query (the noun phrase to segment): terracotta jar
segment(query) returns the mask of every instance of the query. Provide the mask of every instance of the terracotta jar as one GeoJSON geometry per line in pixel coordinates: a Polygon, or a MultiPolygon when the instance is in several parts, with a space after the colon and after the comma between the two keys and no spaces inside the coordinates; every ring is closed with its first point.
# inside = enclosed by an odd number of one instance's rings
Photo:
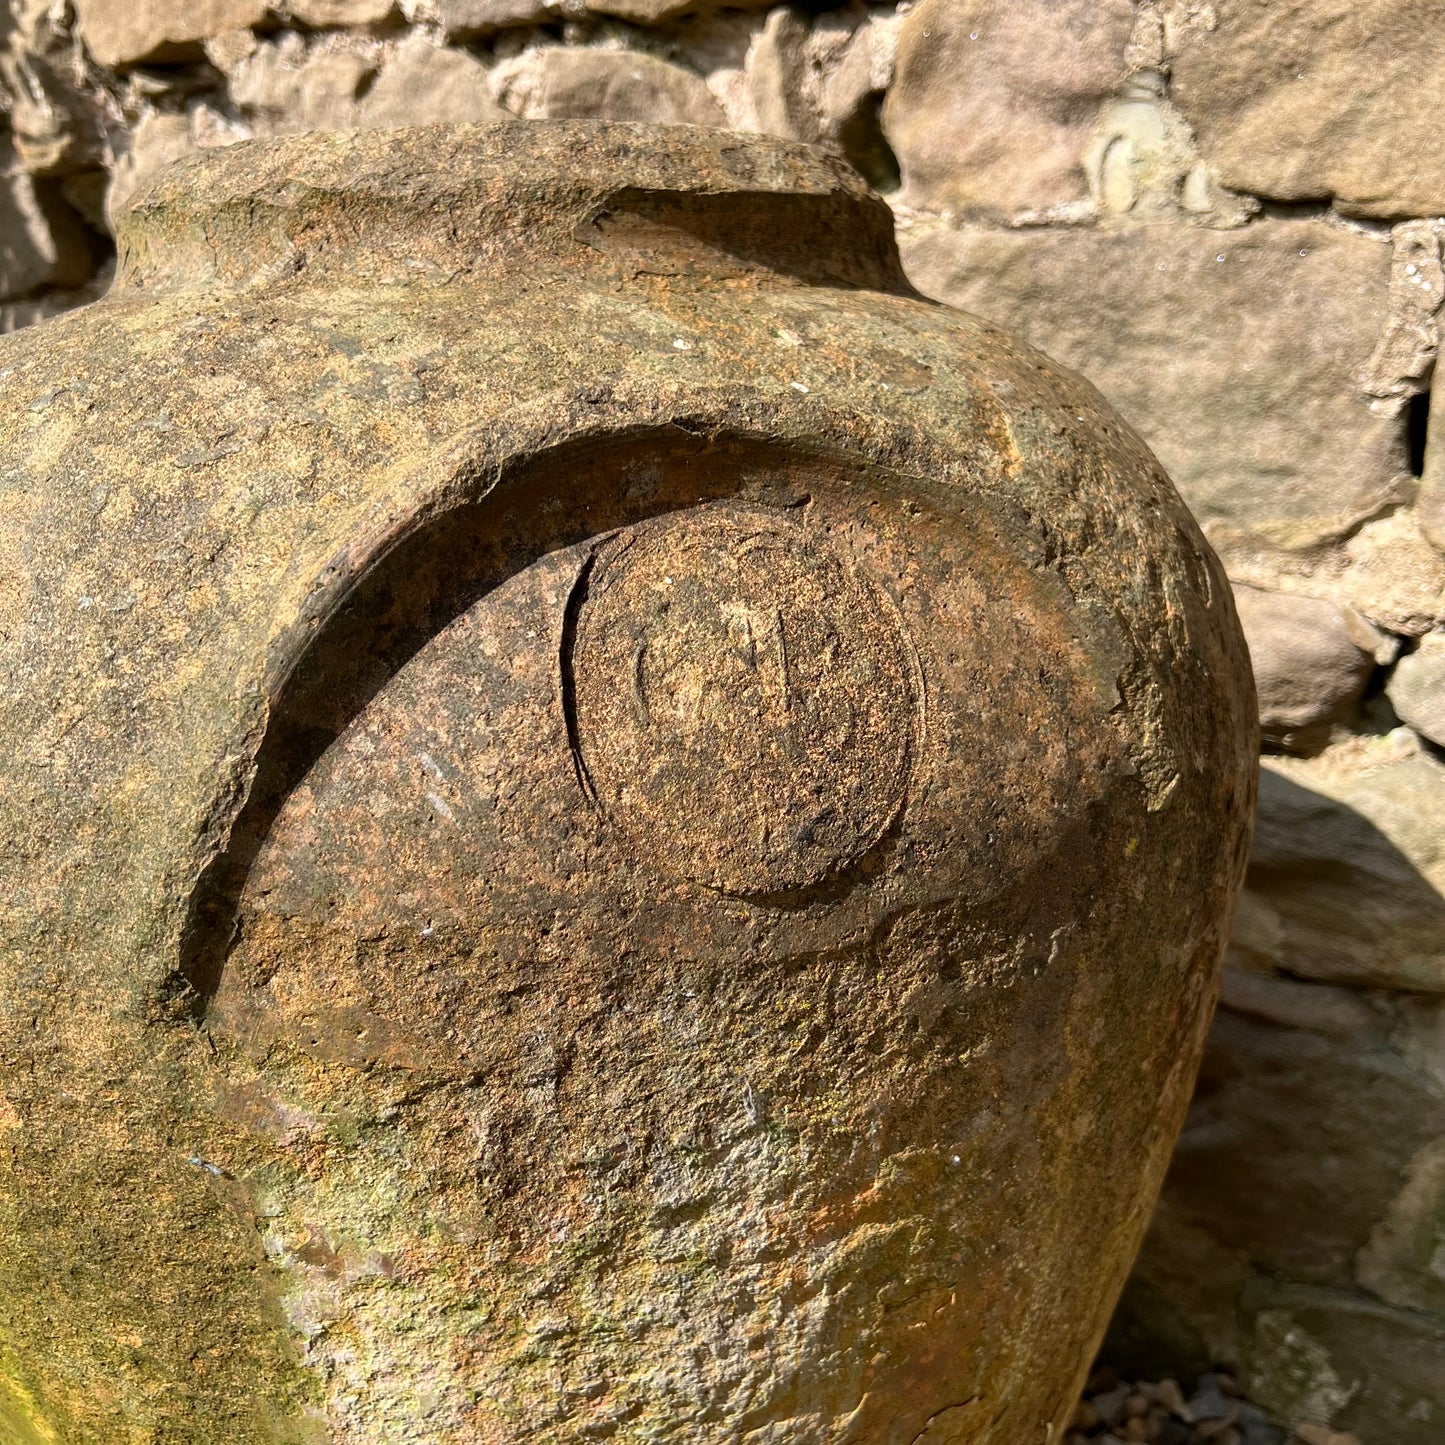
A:
{"type": "Polygon", "coordinates": [[[210,152],[158,177],[123,220],[117,285],[105,302],[3,341],[0,1029],[0,1433],[27,1442],[690,1442],[1031,1445],[1057,1441],[1148,1216],[1190,1090],[1246,844],[1255,771],[1252,685],[1226,581],[1157,462],[1089,386],[987,324],[919,299],[901,277],[887,209],[839,162],[798,145],[690,128],[526,123],[473,129],[312,136],[210,152]]]}

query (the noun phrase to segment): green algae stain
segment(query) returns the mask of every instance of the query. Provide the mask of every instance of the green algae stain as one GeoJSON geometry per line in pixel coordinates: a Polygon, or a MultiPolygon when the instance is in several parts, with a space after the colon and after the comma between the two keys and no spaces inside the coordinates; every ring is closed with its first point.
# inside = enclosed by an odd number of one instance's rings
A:
{"type": "Polygon", "coordinates": [[[4,1362],[0,1359],[0,1445],[59,1445],[60,1438],[52,1428],[41,1419],[37,1406],[29,1391],[12,1376],[4,1362]]]}

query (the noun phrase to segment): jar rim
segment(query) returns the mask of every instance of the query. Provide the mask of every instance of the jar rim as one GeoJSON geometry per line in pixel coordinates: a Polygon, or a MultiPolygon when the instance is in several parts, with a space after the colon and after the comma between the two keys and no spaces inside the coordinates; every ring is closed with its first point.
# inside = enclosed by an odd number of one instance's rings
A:
{"type": "MultiPolygon", "coordinates": [[[[550,261],[559,266],[678,246],[688,238],[742,266],[812,282],[897,290],[903,283],[888,208],[840,157],[795,141],[691,126],[624,122],[515,120],[476,125],[308,133],[207,149],[169,166],[139,188],[118,220],[118,290],[171,290],[205,286],[236,287],[340,266],[352,280],[406,280],[430,272],[452,277],[550,261]]],[[[716,271],[704,255],[682,271],[716,271]]]]}

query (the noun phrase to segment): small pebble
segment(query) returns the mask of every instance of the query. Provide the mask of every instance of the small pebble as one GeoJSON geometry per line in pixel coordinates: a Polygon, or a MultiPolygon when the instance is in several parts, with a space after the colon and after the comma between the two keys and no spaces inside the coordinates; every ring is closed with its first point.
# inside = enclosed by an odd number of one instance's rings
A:
{"type": "Polygon", "coordinates": [[[1203,1439],[1218,1442],[1226,1442],[1230,1432],[1237,1433],[1234,1429],[1236,1415],[1233,1408],[1229,1406],[1227,1413],[1207,1416],[1196,1421],[1196,1431],[1203,1439]]]}
{"type": "Polygon", "coordinates": [[[1090,1402],[1104,1423],[1112,1426],[1122,1419],[1130,1393],[1129,1386],[1121,1384],[1103,1393],[1093,1396],[1090,1402]]]}
{"type": "Polygon", "coordinates": [[[1183,1393],[1177,1381],[1171,1378],[1167,1378],[1154,1387],[1153,1395],[1156,1401],[1173,1415],[1182,1417],[1185,1405],[1183,1393]]]}
{"type": "Polygon", "coordinates": [[[1323,1424],[1306,1423],[1296,1427],[1296,1437],[1304,1445],[1361,1445],[1358,1437],[1350,1433],[1338,1432],[1323,1424]]]}
{"type": "Polygon", "coordinates": [[[1092,1373],[1064,1436],[1063,1445],[1361,1445],[1357,1438],[1321,1426],[1305,1425],[1293,1436],[1271,1422],[1266,1412],[1246,1400],[1237,1378],[1222,1370],[1200,1375],[1190,1395],[1177,1379],[1166,1377],[1158,1382],[1125,1380],[1111,1367],[1099,1367],[1092,1373]]]}
{"type": "Polygon", "coordinates": [[[1216,1390],[1197,1394],[1185,1405],[1184,1418],[1199,1424],[1211,1421],[1233,1422],[1236,1412],[1233,1402],[1216,1390]]]}

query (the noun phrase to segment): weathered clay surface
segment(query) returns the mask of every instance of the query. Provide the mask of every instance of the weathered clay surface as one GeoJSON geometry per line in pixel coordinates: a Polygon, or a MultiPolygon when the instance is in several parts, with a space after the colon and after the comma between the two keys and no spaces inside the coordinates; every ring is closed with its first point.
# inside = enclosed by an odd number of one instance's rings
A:
{"type": "Polygon", "coordinates": [[[799,148],[700,130],[546,125],[307,138],[192,157],[141,191],[122,231],[122,277],[105,303],[4,342],[3,712],[0,1267],[0,1374],[14,1427],[77,1441],[707,1441],[1016,1444],[1058,1433],[1128,1266],[1191,1087],[1253,799],[1254,701],[1228,587],[1161,469],[1089,387],[992,327],[908,294],[883,209],[838,163],[799,148]]]}
{"type": "MultiPolygon", "coordinates": [[[[1158,449],[1201,513],[1217,498],[1249,523],[1241,537],[1209,519],[1234,583],[1356,611],[1388,635],[1401,667],[1382,662],[1356,704],[1342,691],[1340,667],[1315,665],[1294,645],[1274,649],[1264,691],[1286,681],[1293,714],[1331,714],[1330,735],[1366,740],[1403,718],[1424,739],[1435,725],[1406,690],[1420,666],[1413,642],[1445,629],[1445,384],[1434,383],[1445,294],[1440,154],[1433,113],[1443,27],[1432,2],[1138,0],[1130,7],[891,1],[863,6],[715,5],[698,0],[622,0],[617,17],[581,0],[300,0],[258,4],[13,0],[0,10],[0,123],[14,143],[16,193],[42,199],[0,213],[14,255],[53,254],[57,241],[89,229],[91,273],[77,285],[25,265],[0,278],[0,331],[30,324],[95,298],[108,284],[106,191],[114,211],[165,159],[230,141],[315,128],[489,119],[508,106],[538,115],[540,56],[561,47],[610,53],[601,68],[660,65],[676,84],[628,92],[593,83],[569,95],[572,108],[655,120],[676,116],[675,93],[709,91],[731,127],[835,145],[893,204],[906,234],[932,230],[960,192],[993,224],[1074,233],[1032,255],[1053,309],[1036,339],[1100,381],[1158,449]],[[1389,256],[1388,294],[1381,305],[1378,274],[1336,263],[1306,268],[1295,288],[1271,264],[1252,268],[1229,289],[1196,274],[1160,287],[1194,243],[1203,266],[1239,239],[1264,244],[1288,218],[1340,228],[1356,252],[1389,256]],[[904,193],[879,107],[908,157],[913,183],[904,193]],[[1079,228],[1138,231],[1128,242],[1078,240],[1079,228]],[[906,77],[894,70],[899,32],[911,18],[906,77]],[[1119,352],[1102,339],[1125,332],[1119,352]]],[[[1385,873],[1368,885],[1351,852],[1353,829],[1310,830],[1300,850],[1359,903],[1367,969],[1393,969],[1371,930],[1398,937],[1385,873]]],[[[1401,1413],[1392,1389],[1365,1383],[1350,1416],[1368,1445],[1396,1439],[1401,1413]]],[[[1362,1369],[1419,1357],[1394,1351],[1394,1328],[1362,1308],[1339,1339],[1360,1345],[1362,1369]]],[[[1029,326],[1013,264],[997,298],[983,270],[965,301],[982,316],[1029,326]]],[[[1439,798],[1428,788],[1392,797],[1414,839],[1439,831],[1439,798]]],[[[1361,793],[1379,773],[1367,749],[1343,750],[1361,793]]],[[[1136,1378],[1158,1380],[1181,1363],[1154,1355],[1136,1378]]],[[[1198,1361],[1230,1364],[1249,1387],[1252,1362],[1244,1353],[1198,1361]]],[[[1419,894],[1405,891],[1402,913],[1415,916],[1419,894]]],[[[1297,732],[1271,724],[1277,746],[1297,732]]],[[[1307,1445],[1335,1445],[1327,1430],[1307,1445]]]]}

